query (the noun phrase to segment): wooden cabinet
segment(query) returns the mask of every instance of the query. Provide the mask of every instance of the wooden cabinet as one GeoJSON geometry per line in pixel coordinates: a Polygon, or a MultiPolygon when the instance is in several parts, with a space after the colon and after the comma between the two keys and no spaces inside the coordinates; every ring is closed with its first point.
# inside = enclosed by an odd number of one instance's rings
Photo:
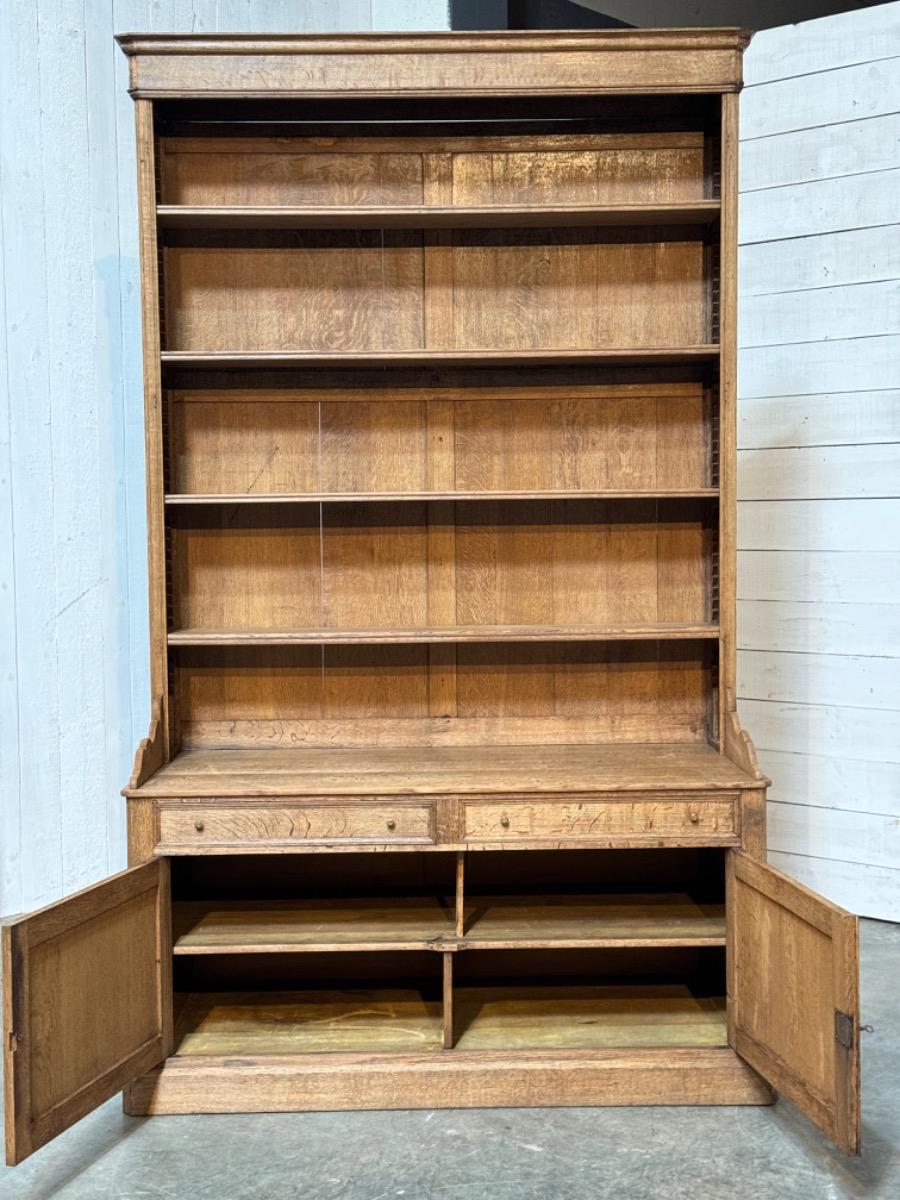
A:
{"type": "Polygon", "coordinates": [[[145,366],[153,720],[127,787],[131,870],[5,929],[7,1155],[16,1162],[123,1086],[128,1112],[153,1113],[551,1104],[768,1103],[778,1088],[849,1152],[859,1148],[856,921],[765,865],[765,783],[735,712],[735,255],[739,31],[309,37],[124,37],[137,113],[145,366]]]}

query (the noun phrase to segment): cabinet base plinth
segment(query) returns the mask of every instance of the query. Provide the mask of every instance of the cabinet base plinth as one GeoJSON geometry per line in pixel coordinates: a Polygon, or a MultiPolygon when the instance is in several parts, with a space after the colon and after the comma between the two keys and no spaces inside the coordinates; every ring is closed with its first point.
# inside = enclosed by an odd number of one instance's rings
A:
{"type": "Polygon", "coordinates": [[[774,1099],[770,1088],[731,1049],[570,1052],[500,1053],[435,1052],[431,1054],[379,1056],[332,1054],[235,1058],[174,1057],[134,1082],[125,1093],[125,1110],[132,1115],[443,1108],[504,1107],[769,1104],[774,1099]]]}

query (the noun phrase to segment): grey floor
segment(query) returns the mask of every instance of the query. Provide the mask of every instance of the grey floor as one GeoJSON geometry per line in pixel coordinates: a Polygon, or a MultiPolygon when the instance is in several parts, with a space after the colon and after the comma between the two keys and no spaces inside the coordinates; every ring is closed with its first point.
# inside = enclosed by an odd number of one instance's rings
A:
{"type": "Polygon", "coordinates": [[[14,1170],[0,1168],[0,1196],[19,1200],[158,1197],[165,1200],[392,1200],[400,1196],[412,1200],[584,1200],[609,1196],[619,1200],[838,1200],[859,1197],[900,1200],[900,926],[864,921],[862,928],[862,1020],[876,1029],[863,1037],[864,1154],[854,1161],[839,1154],[786,1102],[770,1108],[644,1109],[556,1109],[126,1118],[116,1098],[14,1170]]]}

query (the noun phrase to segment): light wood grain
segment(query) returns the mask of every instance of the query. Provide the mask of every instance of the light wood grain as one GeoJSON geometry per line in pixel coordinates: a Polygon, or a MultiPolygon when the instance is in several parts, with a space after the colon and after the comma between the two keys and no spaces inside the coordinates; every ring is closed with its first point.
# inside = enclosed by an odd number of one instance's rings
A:
{"type": "Polygon", "coordinates": [[[211,1112],[334,1111],[364,1109],[407,1109],[678,1104],[684,1105],[769,1104],[774,1098],[769,1088],[731,1049],[716,1049],[481,1052],[413,1055],[306,1055],[212,1058],[199,1057],[169,1058],[161,1069],[143,1076],[127,1093],[126,1108],[133,1115],[211,1112]]]}
{"type": "Polygon", "coordinates": [[[727,881],[731,928],[728,991],[730,999],[730,1041],[741,1055],[844,1150],[852,1154],[859,1153],[859,971],[857,919],[777,871],[742,854],[730,854],[727,881]]]}
{"type": "Polygon", "coordinates": [[[719,205],[714,199],[694,203],[595,205],[534,205],[527,207],[504,205],[478,207],[461,205],[385,206],[336,206],[300,207],[255,205],[235,206],[159,205],[156,210],[160,228],[222,228],[226,229],[325,228],[539,228],[579,226],[631,226],[710,223],[718,219],[719,205]]]}
{"type": "Polygon", "coordinates": [[[701,791],[706,792],[758,786],[757,780],[709,745],[611,745],[598,746],[476,746],[431,748],[375,747],[343,749],[252,749],[184,750],[138,789],[137,795],[154,797],[229,796],[473,794],[499,792],[531,794],[537,792],[701,791]]]}
{"type": "Polygon", "coordinates": [[[529,988],[512,986],[457,988],[455,1001],[457,1031],[456,1046],[460,1051],[497,1051],[501,1050],[635,1048],[664,1047],[674,1049],[724,1046],[727,1040],[724,999],[695,999],[686,987],[672,986],[572,987],[560,986],[529,988]]]}
{"type": "Polygon", "coordinates": [[[181,1009],[176,1028],[175,1051],[176,1056],[245,1056],[334,1052],[409,1053],[442,1048],[441,1001],[427,999],[413,989],[348,990],[344,991],[260,993],[196,993],[189,996],[181,1009]]]}
{"type": "Polygon", "coordinates": [[[171,1000],[168,862],[154,859],[3,927],[4,1020],[4,1060],[6,1084],[6,1160],[15,1165],[111,1096],[133,1078],[161,1061],[171,1050],[171,1000]]]}

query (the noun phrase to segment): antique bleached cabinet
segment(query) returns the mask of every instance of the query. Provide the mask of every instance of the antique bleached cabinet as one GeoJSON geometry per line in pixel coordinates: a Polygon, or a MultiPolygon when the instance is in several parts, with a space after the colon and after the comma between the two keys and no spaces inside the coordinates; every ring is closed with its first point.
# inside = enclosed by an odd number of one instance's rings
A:
{"type": "Polygon", "coordinates": [[[130,1113],[511,1105],[766,1104],[777,1088],[848,1152],[858,1149],[857,948],[855,920],[764,864],[765,782],[735,712],[735,249],[738,92],[745,35],[733,30],[556,34],[122,37],[137,113],[144,325],[153,721],[127,788],[131,869],[5,929],[7,1153],[16,1162],[121,1088],[130,1113]]]}

